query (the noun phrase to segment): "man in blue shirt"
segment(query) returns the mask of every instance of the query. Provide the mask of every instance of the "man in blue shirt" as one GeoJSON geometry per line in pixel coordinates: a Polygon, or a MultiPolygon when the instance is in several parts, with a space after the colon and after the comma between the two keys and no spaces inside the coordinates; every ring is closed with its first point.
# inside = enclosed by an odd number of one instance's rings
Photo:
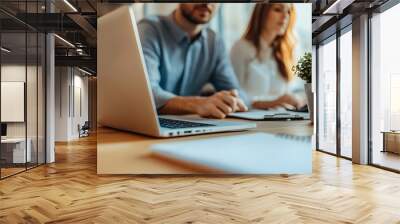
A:
{"type": "Polygon", "coordinates": [[[204,117],[224,118],[228,113],[239,111],[246,111],[247,107],[239,95],[239,84],[235,75],[222,40],[217,37],[216,33],[206,26],[218,9],[218,3],[181,3],[171,15],[146,18],[138,23],[138,27],[143,51],[157,109],[162,114],[198,114],[204,117]],[[199,96],[202,89],[206,83],[212,83],[218,92],[208,97],[199,96]]]}

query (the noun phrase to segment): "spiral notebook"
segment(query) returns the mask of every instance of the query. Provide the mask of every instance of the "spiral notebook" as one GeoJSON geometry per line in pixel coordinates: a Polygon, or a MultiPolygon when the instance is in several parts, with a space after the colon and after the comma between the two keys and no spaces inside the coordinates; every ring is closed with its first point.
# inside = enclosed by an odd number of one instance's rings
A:
{"type": "Polygon", "coordinates": [[[197,140],[182,141],[178,142],[157,144],[151,146],[150,149],[156,156],[169,159],[172,161],[180,161],[187,165],[190,164],[196,167],[206,167],[223,173],[240,174],[308,174],[312,172],[312,150],[310,137],[306,137],[286,135],[277,135],[262,133],[247,134],[224,137],[219,137],[197,140]]]}

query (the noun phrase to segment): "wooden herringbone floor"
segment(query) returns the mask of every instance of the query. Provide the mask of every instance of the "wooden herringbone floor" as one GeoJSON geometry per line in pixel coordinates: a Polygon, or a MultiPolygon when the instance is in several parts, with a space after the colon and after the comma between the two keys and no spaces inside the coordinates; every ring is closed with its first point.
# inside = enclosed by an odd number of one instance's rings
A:
{"type": "Polygon", "coordinates": [[[57,163],[40,167],[10,178],[0,181],[0,223],[185,223],[374,223],[400,223],[400,175],[371,167],[354,165],[348,161],[317,152],[314,153],[314,171],[312,175],[274,176],[96,176],[96,145],[95,138],[91,137],[80,141],[57,145],[57,163]]]}

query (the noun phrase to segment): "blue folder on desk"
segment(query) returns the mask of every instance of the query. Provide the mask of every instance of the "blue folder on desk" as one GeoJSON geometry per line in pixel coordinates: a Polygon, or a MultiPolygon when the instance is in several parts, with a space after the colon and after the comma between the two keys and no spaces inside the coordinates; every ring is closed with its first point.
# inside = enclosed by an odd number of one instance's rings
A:
{"type": "Polygon", "coordinates": [[[308,174],[312,172],[312,150],[311,143],[308,138],[260,133],[248,134],[204,139],[165,143],[152,145],[150,149],[152,152],[163,157],[203,167],[207,167],[214,170],[222,171],[223,173],[242,174],[308,174]]]}

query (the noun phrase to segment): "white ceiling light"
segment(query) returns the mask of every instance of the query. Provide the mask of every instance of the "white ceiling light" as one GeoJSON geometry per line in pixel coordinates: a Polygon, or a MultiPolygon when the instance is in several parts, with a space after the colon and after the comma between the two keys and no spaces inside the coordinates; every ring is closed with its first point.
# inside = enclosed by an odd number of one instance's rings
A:
{"type": "Polygon", "coordinates": [[[69,46],[73,48],[75,48],[75,45],[65,39],[60,36],[56,34],[53,35],[63,42],[69,46]]]}
{"type": "Polygon", "coordinates": [[[76,51],[78,55],[83,55],[84,53],[83,54],[83,49],[79,48],[77,48],[76,51]]]}
{"type": "Polygon", "coordinates": [[[6,48],[2,47],[1,48],[0,47],[1,51],[8,53],[9,53],[12,51],[6,48]]]}
{"type": "Polygon", "coordinates": [[[93,74],[89,72],[78,67],[78,70],[90,76],[94,75],[93,74]]]}
{"type": "Polygon", "coordinates": [[[63,0],[65,4],[67,4],[69,7],[70,8],[75,12],[79,12],[78,11],[68,0],[63,0]]]}
{"type": "Polygon", "coordinates": [[[337,0],[326,9],[324,11],[322,14],[342,14],[344,9],[354,2],[354,0],[337,0]]]}

